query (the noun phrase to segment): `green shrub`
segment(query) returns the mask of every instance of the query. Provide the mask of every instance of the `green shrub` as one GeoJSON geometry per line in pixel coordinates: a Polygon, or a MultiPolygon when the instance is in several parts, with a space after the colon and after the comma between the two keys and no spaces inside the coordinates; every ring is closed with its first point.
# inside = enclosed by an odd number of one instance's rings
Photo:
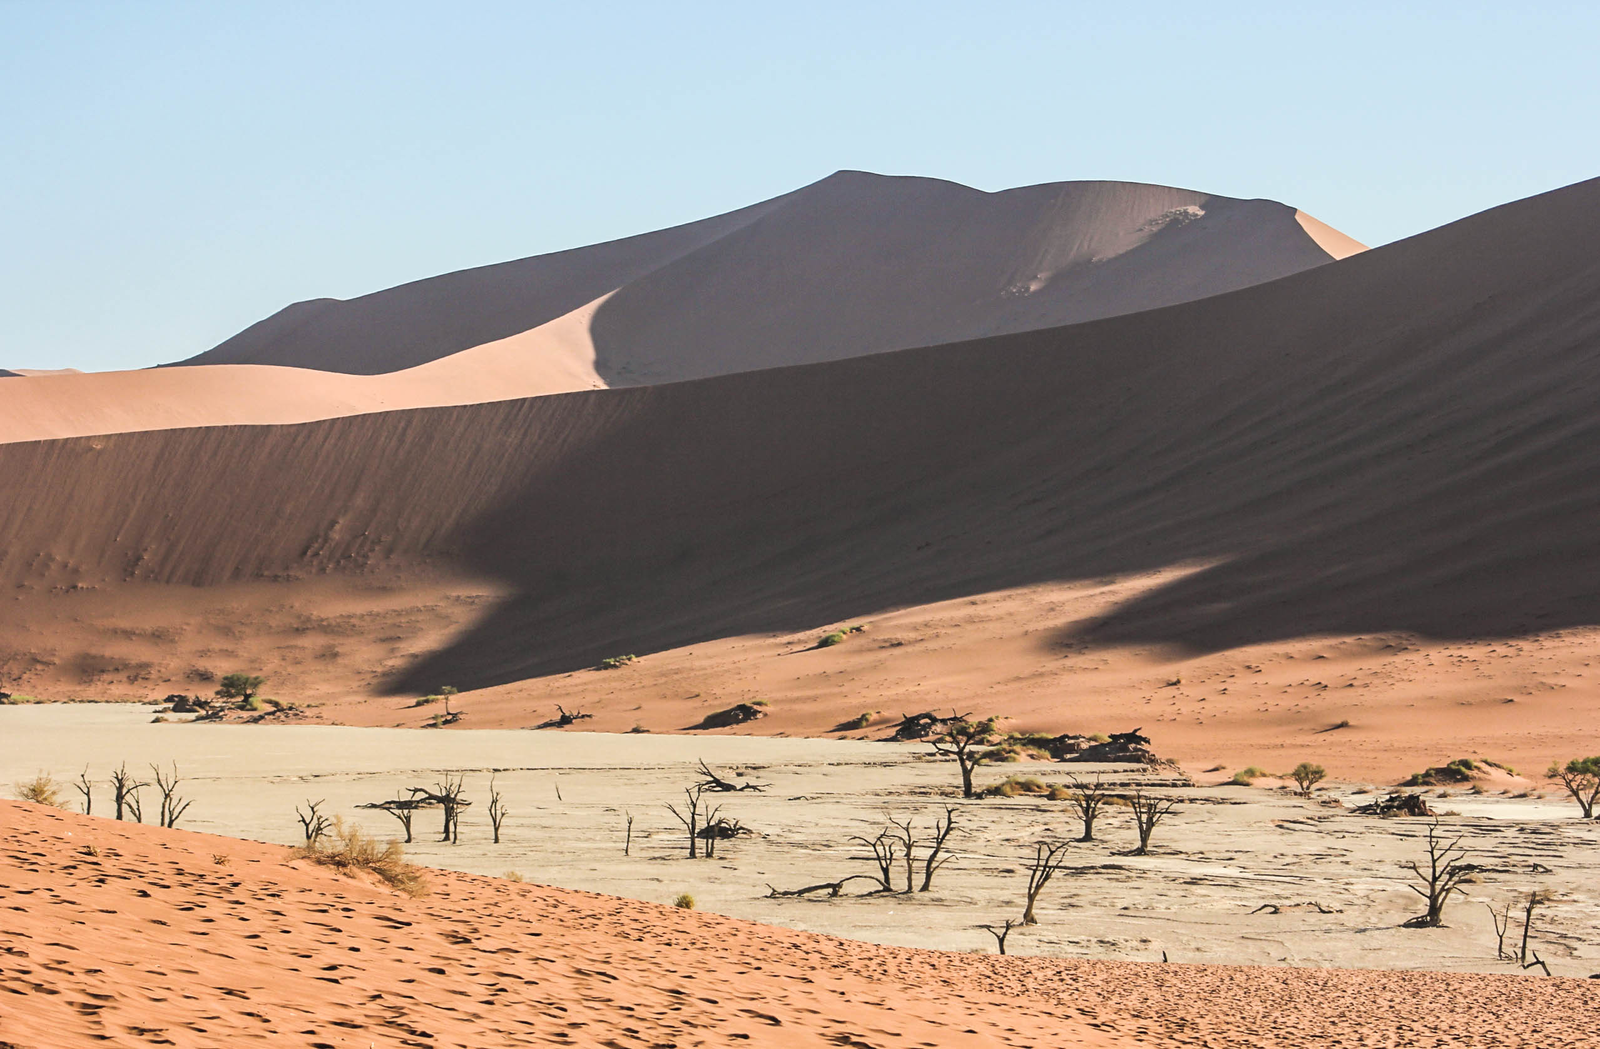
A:
{"type": "Polygon", "coordinates": [[[1301,762],[1289,775],[1300,788],[1300,793],[1309,798],[1316,784],[1325,778],[1326,772],[1322,766],[1307,762],[1301,762]]]}
{"type": "Polygon", "coordinates": [[[1250,786],[1254,779],[1266,777],[1268,775],[1265,770],[1255,766],[1250,766],[1236,772],[1231,779],[1231,784],[1243,786],[1250,786]]]}
{"type": "Polygon", "coordinates": [[[696,905],[695,898],[690,894],[686,893],[681,893],[674,899],[673,906],[677,909],[694,910],[696,905]]]}
{"type": "Polygon", "coordinates": [[[845,633],[842,631],[836,631],[823,636],[817,643],[815,647],[820,648],[831,647],[840,643],[845,639],[845,633]]]}
{"type": "Polygon", "coordinates": [[[633,653],[604,658],[598,663],[594,669],[599,670],[608,670],[620,668],[636,661],[637,657],[633,653]]]}
{"type": "Polygon", "coordinates": [[[264,682],[264,677],[240,672],[234,672],[224,676],[214,694],[219,698],[239,701],[240,709],[260,709],[253,707],[246,707],[246,703],[254,698],[264,682]]]}

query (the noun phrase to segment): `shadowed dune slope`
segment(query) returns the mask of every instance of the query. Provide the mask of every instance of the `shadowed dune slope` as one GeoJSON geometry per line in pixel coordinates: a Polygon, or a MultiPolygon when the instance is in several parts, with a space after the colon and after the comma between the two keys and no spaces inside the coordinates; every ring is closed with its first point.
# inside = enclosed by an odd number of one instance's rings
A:
{"type": "Polygon", "coordinates": [[[393,682],[394,688],[492,684],[725,635],[800,628],[884,609],[1050,579],[1088,578],[1200,560],[1213,566],[1116,610],[1089,631],[1096,637],[1217,648],[1277,637],[1399,629],[1465,637],[1600,622],[1599,532],[1600,180],[1486,212],[1402,243],[1221,297],[1067,328],[669,385],[375,415],[274,428],[208,428],[17,444],[0,448],[0,578],[18,590],[7,616],[22,616],[53,587],[147,582],[195,585],[432,563],[506,581],[517,593],[458,641],[393,682]]]}
{"type": "Polygon", "coordinates": [[[86,817],[0,800],[0,1046],[39,1049],[115,1044],[425,1045],[718,1046],[1165,1046],[1254,1047],[1456,1046],[1561,1049],[1588,1044],[1597,1011],[1585,981],[1495,976],[1063,961],[881,947],[645,903],[442,871],[428,871],[431,892],[418,899],[307,864],[282,847],[86,817]]]}
{"type": "Polygon", "coordinates": [[[732,213],[639,237],[439,276],[347,301],[327,299],[293,305],[184,364],[268,364],[367,374],[407,368],[536,327],[613,291],[594,322],[598,371],[608,385],[637,385],[843,357],[1069,323],[1178,302],[1238,288],[1319,265],[1357,245],[1335,233],[1313,235],[1292,209],[1270,201],[1246,201],[1163,187],[1104,182],[1060,183],[989,193],[934,179],[841,172],[810,186],[732,213]]]}

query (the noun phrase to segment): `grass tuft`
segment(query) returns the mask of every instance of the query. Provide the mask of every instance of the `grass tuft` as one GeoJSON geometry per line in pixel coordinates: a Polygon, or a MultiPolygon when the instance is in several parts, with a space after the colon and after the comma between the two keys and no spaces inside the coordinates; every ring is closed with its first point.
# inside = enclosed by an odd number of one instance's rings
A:
{"type": "Polygon", "coordinates": [[[59,808],[64,807],[60,786],[47,774],[39,774],[33,780],[17,783],[14,788],[17,797],[23,801],[59,808]]]}
{"type": "Polygon", "coordinates": [[[314,863],[331,867],[348,876],[361,871],[373,873],[391,886],[413,897],[426,895],[428,884],[420,869],[404,861],[403,849],[398,841],[390,839],[382,843],[365,833],[357,826],[346,825],[341,818],[335,817],[330,831],[321,837],[316,844],[300,849],[298,854],[314,863]]]}

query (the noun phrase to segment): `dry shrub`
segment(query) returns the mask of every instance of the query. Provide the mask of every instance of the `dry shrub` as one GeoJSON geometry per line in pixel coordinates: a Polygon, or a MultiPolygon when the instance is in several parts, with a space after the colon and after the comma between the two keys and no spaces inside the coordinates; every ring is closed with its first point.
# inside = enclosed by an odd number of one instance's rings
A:
{"type": "Polygon", "coordinates": [[[679,909],[691,910],[695,909],[696,903],[695,898],[690,894],[684,893],[677,896],[674,901],[673,906],[679,909]]]}
{"type": "Polygon", "coordinates": [[[419,868],[404,861],[402,845],[392,838],[382,842],[366,834],[357,826],[347,826],[341,818],[335,817],[331,829],[314,844],[300,849],[299,854],[317,864],[332,867],[348,876],[363,871],[373,873],[391,886],[413,897],[426,894],[429,885],[419,868]]]}
{"type": "Polygon", "coordinates": [[[985,796],[1012,797],[1023,795],[1040,795],[1049,793],[1049,788],[1039,779],[1032,777],[1011,776],[1006,779],[989,787],[983,792],[985,796]]]}
{"type": "Polygon", "coordinates": [[[53,781],[52,777],[46,774],[40,774],[32,780],[15,784],[14,789],[17,797],[23,801],[60,808],[64,807],[60,786],[53,781]]]}

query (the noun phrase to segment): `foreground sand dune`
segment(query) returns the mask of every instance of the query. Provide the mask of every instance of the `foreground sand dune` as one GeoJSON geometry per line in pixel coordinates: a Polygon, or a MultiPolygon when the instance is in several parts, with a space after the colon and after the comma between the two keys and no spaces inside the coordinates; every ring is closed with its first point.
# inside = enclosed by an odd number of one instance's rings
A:
{"type": "Polygon", "coordinates": [[[106,1044],[215,1044],[249,1040],[296,1046],[383,1045],[784,1046],[1370,1046],[1584,1046],[1600,1013],[1586,981],[1517,977],[1056,961],[884,948],[613,898],[438,871],[429,872],[431,892],[417,899],[307,865],[279,847],[84,817],[0,801],[0,993],[0,1044],[30,1049],[106,1044]]]}

